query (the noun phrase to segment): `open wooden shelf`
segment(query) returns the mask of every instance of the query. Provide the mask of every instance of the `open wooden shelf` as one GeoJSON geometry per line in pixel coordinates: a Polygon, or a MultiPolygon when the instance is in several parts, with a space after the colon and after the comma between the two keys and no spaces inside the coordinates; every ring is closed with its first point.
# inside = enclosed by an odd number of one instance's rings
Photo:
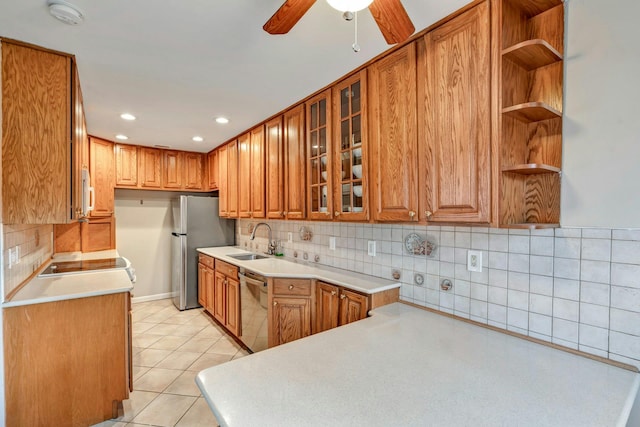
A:
{"type": "Polygon", "coordinates": [[[557,50],[546,41],[542,39],[534,39],[521,42],[503,50],[502,54],[504,58],[509,59],[528,71],[561,61],[564,57],[557,50]]]}
{"type": "Polygon", "coordinates": [[[560,168],[549,165],[543,164],[530,163],[528,164],[522,164],[504,167],[501,171],[506,172],[519,174],[526,175],[538,174],[551,173],[557,173],[562,172],[560,168]]]}
{"type": "Polygon", "coordinates": [[[523,229],[527,229],[531,230],[538,229],[557,228],[561,227],[559,223],[515,223],[511,224],[500,224],[500,228],[523,229]]]}
{"type": "Polygon", "coordinates": [[[509,107],[503,108],[502,113],[523,122],[531,123],[556,118],[562,118],[562,113],[543,102],[529,102],[526,103],[515,105],[509,107]]]}
{"type": "Polygon", "coordinates": [[[524,11],[529,17],[537,15],[545,11],[561,4],[562,4],[562,0],[509,0],[511,4],[524,11]]]}

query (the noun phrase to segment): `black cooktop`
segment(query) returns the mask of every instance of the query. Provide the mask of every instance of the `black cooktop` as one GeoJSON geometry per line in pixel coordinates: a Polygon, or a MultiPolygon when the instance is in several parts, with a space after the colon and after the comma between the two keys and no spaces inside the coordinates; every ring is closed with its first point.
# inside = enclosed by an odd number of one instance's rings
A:
{"type": "Polygon", "coordinates": [[[113,258],[75,261],[53,262],[39,275],[42,276],[47,276],[59,274],[84,272],[97,270],[116,269],[126,268],[126,262],[123,258],[119,257],[117,258],[113,258]]]}

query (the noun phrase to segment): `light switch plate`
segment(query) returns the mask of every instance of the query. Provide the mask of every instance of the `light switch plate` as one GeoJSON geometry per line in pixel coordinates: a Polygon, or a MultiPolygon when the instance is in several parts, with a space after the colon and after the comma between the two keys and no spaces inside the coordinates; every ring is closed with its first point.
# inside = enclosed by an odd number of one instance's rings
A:
{"type": "Polygon", "coordinates": [[[367,244],[368,251],[368,255],[374,257],[376,256],[376,241],[368,241],[368,246],[367,244]]]}
{"type": "Polygon", "coordinates": [[[482,272],[482,251],[470,250],[469,249],[467,259],[467,267],[468,271],[478,272],[482,272]]]}
{"type": "Polygon", "coordinates": [[[333,251],[336,250],[336,237],[334,236],[330,236],[329,239],[329,249],[333,251]]]}
{"type": "Polygon", "coordinates": [[[293,242],[293,234],[292,232],[288,232],[287,235],[288,242],[293,242]]]}

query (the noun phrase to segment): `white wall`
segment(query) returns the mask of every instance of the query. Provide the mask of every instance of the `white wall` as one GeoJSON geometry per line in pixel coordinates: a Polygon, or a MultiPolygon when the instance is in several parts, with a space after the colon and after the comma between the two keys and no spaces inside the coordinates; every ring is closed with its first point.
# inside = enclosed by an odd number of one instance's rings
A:
{"type": "Polygon", "coordinates": [[[566,13],[565,78],[565,100],[563,122],[563,161],[561,225],[568,226],[608,227],[615,228],[640,227],[640,110],[640,86],[637,79],[640,74],[640,27],[635,20],[640,14],[640,3],[636,0],[568,0],[566,13]]]}
{"type": "Polygon", "coordinates": [[[133,296],[135,298],[169,293],[171,288],[171,260],[170,235],[172,227],[171,199],[179,197],[178,193],[131,190],[116,190],[115,206],[116,226],[116,245],[120,255],[129,259],[136,270],[137,281],[134,285],[133,296]]]}

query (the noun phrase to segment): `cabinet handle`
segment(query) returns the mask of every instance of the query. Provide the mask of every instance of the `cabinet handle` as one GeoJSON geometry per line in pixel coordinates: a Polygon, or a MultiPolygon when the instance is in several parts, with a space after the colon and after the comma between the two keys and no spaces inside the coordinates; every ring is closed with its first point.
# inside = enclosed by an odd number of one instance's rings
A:
{"type": "Polygon", "coordinates": [[[334,214],[335,217],[337,217],[341,214],[340,213],[339,211],[335,211],[334,214]]]}
{"type": "Polygon", "coordinates": [[[346,297],[346,295],[345,294],[341,294],[340,297],[340,299],[345,299],[346,297]]]}
{"type": "Polygon", "coordinates": [[[427,210],[427,211],[424,212],[425,216],[426,217],[428,218],[432,216],[432,212],[427,210]]]}
{"type": "Polygon", "coordinates": [[[273,304],[273,306],[277,306],[278,302],[276,301],[274,301],[273,304]]]}
{"type": "Polygon", "coordinates": [[[289,285],[288,289],[291,290],[293,290],[294,286],[293,285],[289,285]]]}
{"type": "Polygon", "coordinates": [[[337,292],[335,291],[331,291],[331,295],[334,296],[335,296],[337,292]]]}
{"type": "Polygon", "coordinates": [[[413,211],[409,211],[409,213],[408,213],[410,218],[412,219],[414,218],[416,213],[413,211]]]}
{"type": "Polygon", "coordinates": [[[284,210],[282,213],[282,216],[286,216],[287,214],[286,210],[285,212],[284,210]]]}

